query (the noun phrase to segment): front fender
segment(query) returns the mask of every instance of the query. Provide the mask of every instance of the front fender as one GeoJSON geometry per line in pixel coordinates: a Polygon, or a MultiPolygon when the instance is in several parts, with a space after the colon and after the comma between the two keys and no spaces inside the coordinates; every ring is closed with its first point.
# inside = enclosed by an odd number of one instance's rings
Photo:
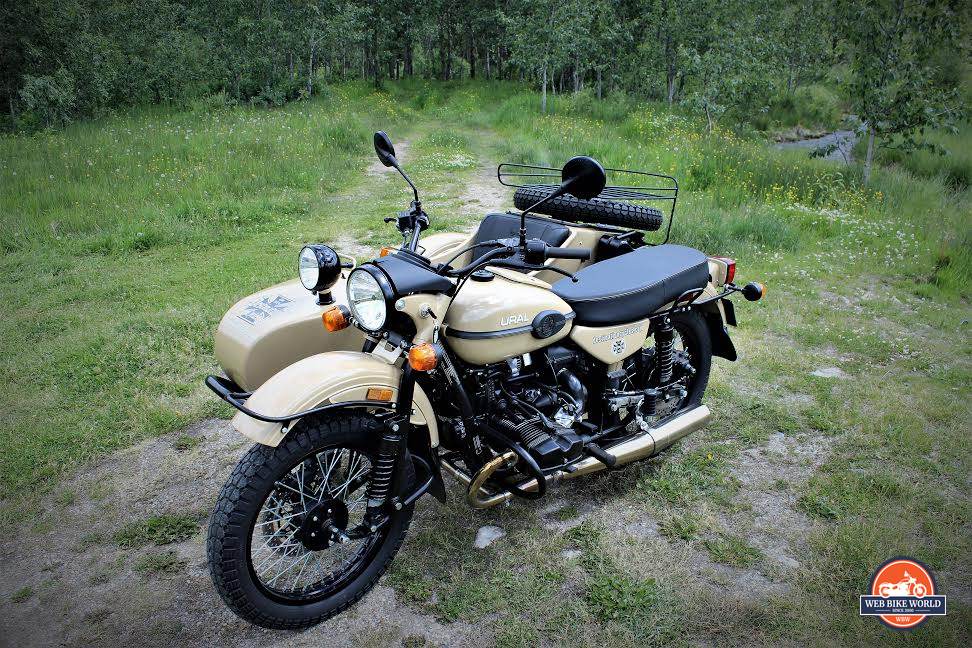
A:
{"type": "MultiPolygon", "coordinates": [[[[323,404],[366,399],[367,390],[372,387],[390,388],[393,393],[392,401],[396,398],[402,373],[400,368],[373,354],[350,351],[333,351],[317,354],[300,360],[282,369],[267,380],[247,399],[246,404],[249,409],[268,416],[285,416],[323,404]]],[[[239,411],[233,418],[232,424],[240,433],[258,443],[276,447],[287,433],[281,424],[258,421],[239,411]]],[[[420,385],[415,384],[410,423],[427,426],[432,448],[439,444],[436,418],[430,400],[420,385]]]]}

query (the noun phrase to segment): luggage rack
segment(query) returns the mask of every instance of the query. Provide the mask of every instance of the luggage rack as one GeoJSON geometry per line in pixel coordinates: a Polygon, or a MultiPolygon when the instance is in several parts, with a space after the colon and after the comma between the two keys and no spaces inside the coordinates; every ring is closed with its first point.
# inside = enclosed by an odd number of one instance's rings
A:
{"type": "MultiPolygon", "coordinates": [[[[658,202],[667,203],[667,226],[663,244],[669,241],[678,193],[678,181],[670,175],[606,167],[607,184],[599,195],[591,201],[578,201],[584,203],[611,202],[623,205],[635,205],[639,203],[658,202]]],[[[536,165],[512,163],[502,163],[497,168],[497,180],[504,186],[518,188],[544,190],[557,188],[561,182],[561,169],[536,165]]]]}

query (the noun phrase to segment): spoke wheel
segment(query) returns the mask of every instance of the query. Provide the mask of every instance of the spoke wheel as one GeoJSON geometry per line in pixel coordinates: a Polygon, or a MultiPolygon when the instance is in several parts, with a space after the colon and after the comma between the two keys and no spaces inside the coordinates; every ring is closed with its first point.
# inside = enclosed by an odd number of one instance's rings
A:
{"type": "Polygon", "coordinates": [[[250,540],[250,562],[257,581],[271,596],[298,601],[318,599],[334,589],[346,575],[353,574],[380,539],[380,533],[342,543],[339,535],[363,521],[367,485],[371,469],[371,461],[365,454],[352,448],[330,448],[316,453],[299,462],[283,477],[276,480],[259,513],[250,540]]]}
{"type": "MultiPolygon", "coordinates": [[[[294,630],[309,627],[345,610],[363,597],[385,572],[403,542],[414,508],[411,504],[394,513],[377,531],[353,540],[346,532],[363,521],[366,494],[375,459],[375,443],[382,425],[364,412],[332,414],[302,419],[276,448],[256,444],[242,457],[221,492],[210,521],[207,545],[210,570],[215,586],[231,610],[248,621],[267,628],[294,630]]],[[[401,489],[403,493],[416,479],[410,457],[406,452],[405,479],[401,489]]]]}

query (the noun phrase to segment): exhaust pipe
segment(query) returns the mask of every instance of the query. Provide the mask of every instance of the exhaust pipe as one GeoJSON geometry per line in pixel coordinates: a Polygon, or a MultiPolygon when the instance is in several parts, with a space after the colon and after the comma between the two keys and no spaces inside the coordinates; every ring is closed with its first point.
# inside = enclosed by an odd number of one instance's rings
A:
{"type": "MultiPolygon", "coordinates": [[[[704,426],[711,419],[711,412],[707,406],[700,405],[655,428],[651,429],[633,438],[604,449],[617,458],[616,467],[650,457],[667,448],[682,438],[704,426]]],[[[467,501],[475,508],[489,508],[510,500],[514,495],[509,491],[493,494],[485,493],[481,486],[502,462],[497,463],[498,458],[488,463],[474,478],[443,458],[439,461],[444,470],[467,486],[467,501]],[[490,468],[488,474],[482,474],[490,468]]],[[[575,478],[605,469],[606,465],[594,457],[588,457],[572,465],[570,471],[560,470],[545,477],[548,485],[563,479],[575,478]]],[[[529,492],[537,490],[538,484],[536,479],[530,479],[518,487],[529,492]]]]}

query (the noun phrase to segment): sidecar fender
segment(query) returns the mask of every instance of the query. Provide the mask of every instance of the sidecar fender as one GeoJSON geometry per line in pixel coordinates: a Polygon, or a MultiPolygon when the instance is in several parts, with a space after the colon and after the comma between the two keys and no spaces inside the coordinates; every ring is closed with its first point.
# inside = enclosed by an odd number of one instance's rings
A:
{"type": "MultiPolygon", "coordinates": [[[[374,387],[391,389],[393,402],[397,394],[402,372],[401,368],[374,354],[351,351],[332,351],[309,356],[290,365],[270,377],[247,399],[246,404],[250,410],[269,416],[285,416],[323,404],[366,399],[368,389],[374,387]]],[[[240,433],[258,443],[274,447],[287,435],[287,429],[282,424],[259,421],[239,411],[233,418],[232,424],[240,433]]],[[[427,427],[431,447],[437,447],[439,442],[436,418],[430,400],[420,385],[416,384],[414,389],[413,408],[410,419],[412,424],[427,427]]]]}

